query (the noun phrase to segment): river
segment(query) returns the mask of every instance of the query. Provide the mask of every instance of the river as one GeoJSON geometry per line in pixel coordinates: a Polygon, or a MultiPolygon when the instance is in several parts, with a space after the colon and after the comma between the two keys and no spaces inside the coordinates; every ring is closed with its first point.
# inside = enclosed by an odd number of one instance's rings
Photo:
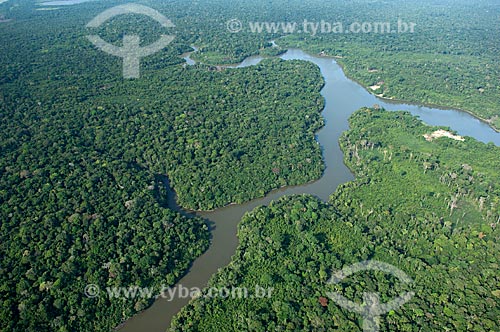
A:
{"type": "MultiPolygon", "coordinates": [[[[196,214],[207,220],[211,226],[212,236],[212,243],[208,251],[198,258],[187,273],[177,284],[189,288],[194,287],[203,288],[214,273],[220,268],[228,264],[238,245],[237,226],[244,213],[285,195],[298,194],[313,194],[325,202],[340,184],[353,180],[353,176],[343,162],[343,154],[338,144],[341,133],[348,129],[348,117],[359,108],[376,104],[388,110],[405,110],[420,117],[426,124],[447,126],[464,136],[471,136],[482,142],[491,142],[500,146],[500,135],[485,123],[462,111],[438,109],[382,100],[371,94],[363,87],[346,77],[342,69],[332,58],[313,56],[297,49],[291,49],[279,57],[286,60],[296,59],[310,61],[319,67],[326,83],[321,92],[325,100],[325,107],[322,113],[326,124],[317,134],[317,139],[322,148],[326,168],[322,177],[317,181],[300,186],[288,187],[273,191],[263,198],[236,205],[232,205],[209,212],[201,212],[196,214]]],[[[169,327],[172,317],[190,300],[176,298],[171,302],[160,298],[151,307],[130,319],[120,328],[120,332],[164,332],[169,327]]],[[[255,65],[263,59],[258,56],[248,58],[236,67],[243,67],[255,65]]],[[[170,196],[171,206],[175,207],[175,198],[170,196]]],[[[189,65],[194,63],[187,55],[189,65]]]]}

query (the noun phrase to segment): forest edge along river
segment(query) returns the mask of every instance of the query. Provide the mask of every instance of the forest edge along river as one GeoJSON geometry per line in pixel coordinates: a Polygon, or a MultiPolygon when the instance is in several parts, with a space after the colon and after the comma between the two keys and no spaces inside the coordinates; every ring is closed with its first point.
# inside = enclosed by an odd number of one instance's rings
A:
{"type": "MultiPolygon", "coordinates": [[[[354,180],[353,176],[343,161],[343,154],[338,143],[340,135],[348,129],[348,119],[351,114],[362,107],[369,107],[377,104],[388,110],[395,111],[399,110],[407,111],[416,116],[429,125],[446,126],[463,136],[470,136],[485,143],[492,142],[496,145],[500,146],[500,135],[484,122],[463,111],[438,109],[385,100],[379,98],[371,94],[362,86],[346,77],[342,69],[333,58],[310,55],[299,49],[290,49],[279,57],[285,60],[303,60],[312,62],[319,67],[325,83],[321,93],[325,100],[325,106],[322,112],[326,125],[316,133],[317,142],[321,145],[325,167],[323,175],[319,180],[299,186],[286,187],[272,191],[264,197],[241,204],[234,204],[208,212],[195,212],[197,216],[204,218],[210,226],[212,238],[210,248],[193,263],[189,270],[176,284],[186,288],[204,288],[211,277],[221,268],[228,264],[238,245],[237,230],[238,224],[245,213],[286,195],[301,194],[311,194],[326,202],[339,185],[354,180]]],[[[159,297],[151,307],[129,319],[119,327],[121,332],[141,332],[145,331],[162,332],[167,330],[174,315],[189,302],[190,298],[181,298],[177,296],[172,301],[159,297]]],[[[236,67],[245,67],[258,64],[264,57],[253,56],[246,59],[236,67]]],[[[169,190],[169,207],[182,211],[176,204],[174,192],[169,190]]],[[[188,66],[195,62],[185,55],[188,66]]]]}

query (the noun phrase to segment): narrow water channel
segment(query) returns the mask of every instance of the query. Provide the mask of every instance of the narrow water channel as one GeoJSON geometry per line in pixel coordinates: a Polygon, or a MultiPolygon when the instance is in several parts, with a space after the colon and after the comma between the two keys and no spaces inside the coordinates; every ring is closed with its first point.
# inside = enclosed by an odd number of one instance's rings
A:
{"type": "MultiPolygon", "coordinates": [[[[500,133],[496,133],[491,127],[464,112],[452,110],[443,110],[382,100],[371,94],[357,83],[347,78],[338,64],[331,58],[313,56],[297,49],[291,49],[280,57],[286,60],[296,59],[314,62],[319,67],[325,80],[325,85],[321,92],[325,100],[325,108],[322,113],[326,124],[317,134],[317,139],[322,148],[326,169],[321,179],[312,183],[273,191],[263,198],[237,205],[232,205],[210,212],[201,212],[197,214],[212,223],[212,243],[209,249],[195,261],[186,275],[177,283],[188,288],[194,287],[203,288],[214,273],[220,268],[228,264],[238,245],[237,226],[245,212],[250,211],[258,206],[264,205],[285,195],[298,194],[312,194],[326,202],[340,184],[353,180],[353,176],[343,162],[343,155],[337,142],[342,132],[348,129],[348,117],[359,108],[376,104],[388,110],[406,110],[419,117],[427,124],[447,126],[465,136],[471,136],[483,142],[491,142],[500,146],[500,133]]],[[[190,300],[176,298],[171,302],[160,298],[150,308],[128,320],[121,328],[120,332],[164,332],[169,327],[172,317],[190,300]]],[[[249,57],[237,67],[242,67],[254,65],[261,61],[262,57],[249,57]]],[[[194,64],[191,59],[187,64],[194,64]]]]}

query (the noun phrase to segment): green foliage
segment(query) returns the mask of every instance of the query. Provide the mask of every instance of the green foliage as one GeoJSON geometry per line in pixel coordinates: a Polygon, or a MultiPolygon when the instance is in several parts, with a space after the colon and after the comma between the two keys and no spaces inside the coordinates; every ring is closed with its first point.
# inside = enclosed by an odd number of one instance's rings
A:
{"type": "MultiPolygon", "coordinates": [[[[107,40],[120,42],[122,28],[140,35],[144,44],[155,39],[163,32],[175,33],[176,39],[165,51],[147,58],[151,68],[181,62],[177,55],[189,49],[189,45],[199,46],[199,50],[192,57],[207,64],[229,64],[238,63],[248,56],[257,54],[270,55],[282,52],[280,48],[273,48],[269,42],[274,38],[281,47],[298,47],[308,51],[337,57],[337,61],[344,67],[346,74],[367,87],[382,83],[374,93],[384,97],[463,109],[487,121],[496,129],[500,129],[500,116],[498,105],[500,67],[498,62],[500,25],[498,24],[499,8],[495,0],[445,0],[437,3],[433,0],[414,1],[404,0],[377,3],[336,0],[330,1],[313,0],[307,3],[297,0],[287,1],[286,6],[281,2],[251,1],[230,3],[225,0],[213,0],[204,2],[180,1],[165,2],[151,1],[146,3],[169,17],[177,27],[164,32],[156,23],[134,14],[134,27],[130,28],[130,19],[116,17],[98,31],[107,40]],[[298,24],[297,32],[304,20],[318,24],[322,21],[332,24],[341,23],[346,30],[352,22],[391,22],[391,28],[397,29],[397,19],[416,24],[414,33],[318,33],[314,36],[306,33],[284,33],[278,29],[274,31],[251,32],[249,22],[290,22],[298,24]],[[242,32],[230,34],[225,23],[232,19],[239,19],[243,25],[242,32]]],[[[38,47],[31,54],[38,57],[29,63],[42,64],[47,56],[68,60],[67,48],[55,48],[57,40],[47,38],[46,28],[57,29],[58,37],[67,37],[73,47],[84,47],[76,60],[67,62],[74,69],[90,63],[96,66],[101,76],[120,69],[120,59],[109,57],[101,63],[94,64],[94,59],[85,59],[89,46],[82,37],[88,32],[74,27],[82,27],[98,13],[120,2],[91,2],[75,6],[62,6],[52,11],[37,11],[30,1],[11,0],[0,5],[0,16],[12,21],[0,23],[7,33],[12,29],[37,38],[16,40],[3,51],[18,58],[28,60],[30,53],[25,43],[36,41],[38,47]],[[40,22],[48,21],[56,24],[39,29],[40,22]],[[53,46],[40,48],[42,40],[50,42],[53,46]],[[25,21],[31,28],[26,31],[25,21]],[[33,26],[40,31],[30,31],[33,26]],[[19,49],[25,50],[21,55],[19,49]]],[[[26,71],[26,67],[16,65],[17,61],[10,60],[11,65],[3,68],[7,80],[26,71]]]]}
{"type": "MultiPolygon", "coordinates": [[[[343,66],[345,73],[366,87],[380,85],[379,89],[372,92],[385,98],[463,109],[486,121],[500,131],[500,117],[499,104],[500,86],[496,77],[500,77],[500,68],[498,60],[500,26],[497,21],[500,11],[495,1],[489,0],[471,2],[464,0],[446,0],[439,4],[431,0],[418,1],[400,0],[381,3],[334,1],[315,1],[305,7],[292,2],[288,4],[287,21],[301,23],[305,19],[318,24],[321,20],[333,24],[340,22],[346,30],[352,22],[390,22],[392,30],[397,29],[398,20],[416,24],[414,33],[362,33],[358,34],[332,33],[318,33],[314,36],[302,33],[284,34],[276,42],[282,47],[295,47],[312,52],[336,57],[336,61],[343,66]]],[[[276,3],[276,8],[267,14],[267,21],[283,22],[281,5],[276,3]]]]}
{"type": "MultiPolygon", "coordinates": [[[[14,138],[17,130],[11,123],[25,123],[25,129],[41,119],[48,122],[43,128],[50,131],[68,128],[81,134],[87,145],[92,144],[98,151],[107,151],[113,158],[131,160],[159,174],[168,174],[181,206],[195,210],[208,210],[235,202],[240,203],[263,195],[271,190],[287,185],[295,185],[319,178],[323,170],[320,148],[314,139],[314,134],[323,124],[320,112],[323,107],[323,99],[319,93],[323,83],[318,67],[306,62],[286,62],[272,58],[256,67],[218,71],[203,65],[185,67],[179,66],[179,55],[187,50],[181,36],[177,37],[178,43],[144,60],[141,66],[141,79],[129,81],[121,79],[120,60],[93,49],[80,31],[58,16],[53,24],[65,27],[54,42],[52,27],[31,27],[32,20],[17,22],[1,33],[0,37],[7,41],[19,34],[34,35],[33,39],[21,39],[20,45],[10,44],[7,55],[2,61],[5,71],[0,99],[5,116],[11,118],[2,134],[9,139],[13,149],[21,147],[14,138]],[[64,65],[53,67],[63,56],[65,60],[64,65]],[[94,64],[95,57],[103,60],[94,64]]],[[[100,32],[109,40],[116,40],[115,31],[105,25],[100,32]]],[[[115,23],[121,30],[123,22],[119,20],[115,23]]],[[[81,15],[72,14],[81,20],[81,15]]]]}
{"type": "Polygon", "coordinates": [[[464,142],[442,137],[429,142],[422,136],[439,128],[426,126],[407,113],[368,109],[355,112],[350,121],[351,129],[340,139],[347,163],[356,175],[356,180],[339,188],[332,196],[328,205],[310,196],[286,197],[246,214],[239,228],[240,245],[231,263],[212,278],[210,287],[246,287],[251,290],[257,285],[274,288],[271,298],[243,299],[199,298],[193,301],[176,316],[171,331],[319,331],[324,330],[361,331],[359,315],[343,309],[330,300],[325,308],[320,304],[320,297],[328,298],[327,291],[335,291],[360,304],[363,300],[363,292],[379,292],[383,304],[404,291],[415,291],[415,297],[400,309],[392,311],[381,319],[380,331],[454,330],[495,331],[500,327],[497,295],[499,282],[497,253],[500,248],[499,200],[500,194],[498,190],[499,148],[467,138],[464,142]],[[374,259],[394,265],[408,274],[415,282],[408,286],[387,274],[378,272],[357,273],[335,286],[326,285],[330,272],[367,259],[374,259]]]}
{"type": "MultiPolygon", "coordinates": [[[[323,169],[320,149],[313,135],[323,125],[320,113],[324,103],[319,91],[323,84],[318,68],[307,62],[272,59],[252,68],[216,72],[207,66],[182,67],[179,55],[189,49],[191,35],[182,29],[182,20],[178,23],[177,42],[141,63],[141,80],[122,80],[121,60],[94,49],[84,37],[89,32],[82,28],[95,15],[112,4],[82,3],[87,10],[66,7],[53,11],[36,11],[36,7],[23,3],[6,13],[13,20],[1,23],[0,37],[4,50],[0,55],[1,75],[0,172],[0,253],[2,257],[0,288],[0,324],[2,331],[79,331],[108,330],[149,305],[153,299],[109,300],[105,294],[95,299],[86,298],[84,291],[86,284],[97,284],[104,293],[105,287],[124,286],[150,287],[156,291],[163,285],[172,285],[183,275],[192,261],[209,247],[209,231],[201,219],[185,217],[166,206],[165,173],[177,193],[180,204],[190,209],[208,209],[261,196],[273,188],[306,182],[320,177],[323,169]]],[[[119,17],[97,31],[103,38],[118,43],[121,30],[130,27],[148,42],[164,31],[142,17],[136,16],[131,22],[119,17]]]]}
{"type": "MultiPolygon", "coordinates": [[[[83,293],[85,284],[158,287],[163,283],[172,285],[208,246],[208,232],[201,219],[184,217],[165,206],[164,175],[168,175],[184,208],[209,209],[262,196],[272,189],[317,179],[324,168],[314,134],[322,125],[320,113],[324,103],[318,92],[323,83],[317,68],[306,62],[268,60],[256,67],[218,72],[205,65],[184,68],[179,55],[198,45],[197,57],[207,64],[235,63],[254,53],[270,56],[283,52],[268,42],[284,35],[277,33],[229,33],[224,23],[233,18],[248,21],[357,20],[384,20],[404,3],[406,21],[415,21],[422,29],[411,35],[370,35],[290,36],[277,41],[283,47],[297,46],[339,57],[348,74],[367,86],[384,81],[379,92],[385,96],[464,108],[500,127],[498,100],[498,8],[492,1],[443,1],[454,6],[437,6],[431,1],[377,4],[339,1],[288,1],[286,6],[270,2],[178,1],[145,3],[166,14],[177,26],[169,31],[141,16],[115,18],[94,32],[119,45],[124,30],[138,34],[145,45],[164,33],[177,35],[169,47],[141,61],[141,80],[127,81],[120,78],[122,60],[99,52],[86,39],[85,23],[120,1],[92,2],[45,11],[29,0],[10,0],[0,5],[0,110],[0,220],[0,271],[0,326],[7,331],[86,331],[110,329],[150,303],[86,298],[83,293]]],[[[359,318],[330,304],[326,309],[317,304],[328,271],[370,256],[395,264],[415,277],[419,293],[414,303],[390,315],[386,323],[404,330],[445,328],[451,330],[494,330],[498,328],[498,266],[493,253],[498,252],[498,232],[499,198],[497,186],[498,148],[472,141],[456,142],[443,138],[428,143],[420,135],[429,130],[407,115],[371,111],[359,112],[352,120],[353,129],[342,140],[349,164],[359,179],[336,192],[329,206],[308,197],[287,198],[247,215],[240,229],[242,244],[234,263],[214,279],[213,283],[275,286],[277,296],[261,302],[240,301],[231,308],[225,300],[194,301],[192,317],[184,310],[176,324],[218,330],[267,330],[332,327],[355,331],[359,318]],[[209,318],[205,306],[213,309],[209,318]]],[[[354,281],[347,292],[359,300],[360,286],[354,281]]],[[[362,280],[374,290],[381,288],[375,276],[362,280]]]]}
{"type": "MultiPolygon", "coordinates": [[[[182,275],[192,261],[209,247],[209,236],[206,225],[199,219],[189,219],[158,204],[164,199],[163,181],[132,163],[114,160],[106,160],[104,156],[89,152],[70,141],[65,144],[67,151],[53,154],[30,151],[30,147],[37,148],[36,138],[32,137],[33,141],[22,144],[27,151],[23,154],[8,153],[1,161],[2,175],[0,185],[2,189],[1,202],[1,265],[0,316],[2,331],[69,331],[110,330],[152,301],[137,299],[107,299],[105,287],[120,286],[154,287],[157,292],[162,284],[171,285],[182,275]],[[88,299],[83,292],[87,284],[96,284],[102,289],[101,298],[88,299]],[[11,161],[16,156],[17,162],[11,161]]],[[[46,143],[56,138],[58,134],[44,131],[46,143]]]]}
{"type": "MultiPolygon", "coordinates": [[[[310,63],[299,61],[284,61],[275,59],[266,61],[254,67],[225,71],[218,73],[195,69],[181,72],[175,77],[180,80],[171,83],[177,87],[163,88],[165,98],[170,101],[169,114],[171,118],[169,131],[165,131],[157,148],[165,150],[164,161],[151,162],[157,168],[163,164],[178,195],[180,205],[194,209],[210,209],[234,202],[239,203],[262,196],[273,188],[303,183],[319,178],[323,170],[320,148],[313,135],[323,124],[320,111],[323,107],[323,98],[318,94],[323,84],[318,68],[310,63]],[[190,96],[182,98],[183,94],[190,96]]],[[[150,143],[144,148],[151,149],[150,143]]]]}

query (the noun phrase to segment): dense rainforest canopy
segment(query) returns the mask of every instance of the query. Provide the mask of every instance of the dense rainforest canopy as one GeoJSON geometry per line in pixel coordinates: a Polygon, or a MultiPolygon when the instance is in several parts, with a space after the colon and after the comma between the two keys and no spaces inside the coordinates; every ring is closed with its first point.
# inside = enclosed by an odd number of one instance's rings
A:
{"type": "MultiPolygon", "coordinates": [[[[209,209],[262,196],[273,188],[307,182],[320,177],[323,169],[320,149],[313,135],[322,125],[323,100],[319,93],[323,81],[317,67],[308,62],[271,59],[251,68],[216,71],[207,66],[183,67],[179,55],[190,48],[179,43],[142,63],[142,78],[130,81],[123,80],[119,63],[89,45],[83,36],[85,30],[72,24],[88,14],[68,10],[72,15],[46,14],[51,25],[28,9],[13,8],[20,11],[12,21],[3,23],[0,35],[4,49],[2,53],[0,148],[1,255],[0,322],[6,330],[47,330],[70,331],[108,330],[149,305],[153,299],[126,301],[86,297],[84,291],[86,284],[95,284],[102,288],[115,285],[159,288],[164,285],[172,285],[183,275],[192,261],[209,247],[209,230],[200,218],[189,219],[167,208],[165,186],[168,177],[178,196],[179,205],[189,209],[209,209]]],[[[116,31],[105,26],[102,33],[111,39],[116,31]]]]}
{"type": "MultiPolygon", "coordinates": [[[[203,220],[187,216],[167,206],[166,182],[170,182],[182,208],[206,210],[259,197],[273,189],[320,178],[324,167],[314,133],[323,125],[320,70],[309,62],[269,59],[252,68],[222,69],[212,65],[237,62],[252,54],[274,55],[291,46],[336,57],[349,75],[385,97],[463,108],[499,127],[499,6],[494,0],[397,1],[393,2],[294,0],[284,2],[254,1],[141,1],[165,14],[176,26],[167,30],[141,15],[119,16],[93,31],[118,46],[125,31],[138,34],[144,46],[166,32],[177,37],[167,48],[141,61],[141,79],[122,80],[122,60],[99,51],[84,37],[92,30],[84,27],[93,17],[121,1],[92,1],[72,6],[48,6],[29,0],[8,0],[0,4],[0,257],[0,331],[107,331],[150,304],[152,300],[124,301],[85,297],[84,287],[91,283],[102,287],[122,285],[157,287],[174,284],[187,270],[191,262],[209,247],[210,233],[203,220]],[[418,33],[390,35],[287,34],[280,31],[253,33],[246,28],[249,21],[393,21],[395,15],[417,24],[418,33]],[[195,45],[200,49],[192,56],[202,63],[188,67],[180,55],[195,45]],[[226,22],[237,17],[246,27],[239,33],[229,33],[226,22]],[[272,47],[272,38],[281,47],[272,47]]],[[[384,328],[410,329],[412,323],[425,328],[468,326],[472,329],[488,331],[498,329],[498,229],[499,206],[498,179],[498,148],[466,139],[464,143],[444,138],[428,142],[421,135],[433,131],[409,116],[364,109],[351,119],[352,129],[341,141],[349,165],[359,179],[338,190],[327,205],[311,197],[289,197],[246,215],[240,230],[241,247],[231,266],[213,279],[222,285],[257,283],[277,288],[273,303],[196,301],[176,319],[175,329],[264,329],[332,326],[359,327],[358,317],[332,305],[318,307],[317,296],[324,296],[323,284],[330,270],[364,258],[377,258],[396,265],[416,279],[417,295],[413,302],[386,318],[384,328]],[[210,319],[198,306],[214,310],[210,319]],[[223,325],[217,325],[216,317],[228,319],[223,325]]],[[[363,279],[366,285],[378,287],[377,277],[363,279]]],[[[359,297],[359,281],[346,292],[359,297]]]]}
{"type": "Polygon", "coordinates": [[[409,114],[370,109],[362,109],[353,115],[350,122],[352,129],[343,136],[341,142],[349,167],[355,172],[357,179],[339,188],[326,204],[309,195],[285,197],[265,207],[260,207],[246,214],[239,228],[240,245],[230,264],[211,278],[210,287],[273,288],[272,296],[262,298],[200,297],[193,301],[176,316],[171,331],[361,331],[361,316],[344,309],[329,298],[328,293],[335,290],[354,302],[363,303],[363,292],[378,292],[382,303],[386,303],[404,291],[413,291],[416,295],[400,309],[391,311],[381,318],[380,331],[497,331],[500,327],[500,280],[498,259],[500,232],[500,189],[497,182],[500,148],[467,138],[462,143],[446,137],[428,141],[423,136],[438,129],[424,125],[409,114]],[[332,272],[367,259],[390,263],[406,273],[415,281],[408,286],[383,272],[358,272],[337,286],[327,284],[332,272]]]}
{"type": "MultiPolygon", "coordinates": [[[[351,1],[335,0],[331,1],[311,0],[306,2],[298,0],[278,1],[229,1],[225,0],[193,1],[142,1],[164,14],[175,23],[175,42],[168,47],[169,52],[153,55],[147,60],[157,67],[159,58],[163,63],[183,61],[176,57],[176,52],[189,50],[189,44],[200,47],[195,58],[209,64],[236,63],[253,54],[273,55],[283,50],[272,48],[270,40],[274,39],[282,48],[299,47],[308,51],[337,57],[337,61],[344,66],[347,75],[368,87],[377,87],[373,92],[384,97],[464,109],[489,122],[495,129],[500,129],[500,110],[498,106],[500,67],[498,60],[500,27],[500,9],[496,0],[446,0],[351,1]],[[318,32],[314,35],[301,31],[300,26],[306,20],[312,23],[326,22],[331,24],[342,23],[346,28],[353,23],[390,23],[394,30],[399,21],[415,24],[414,33],[338,33],[318,32]],[[298,23],[299,27],[290,33],[280,28],[264,29],[260,32],[251,32],[250,22],[298,23]],[[235,18],[243,24],[240,33],[229,32],[225,23],[235,18]]],[[[0,5],[0,13],[6,22],[0,22],[1,26],[8,31],[12,27],[33,39],[16,38],[16,44],[7,45],[5,52],[27,60],[29,49],[23,44],[46,40],[53,44],[65,37],[65,43],[47,53],[47,47],[30,54],[44,58],[29,63],[43,66],[43,59],[60,51],[67,52],[68,41],[87,47],[91,47],[85,39],[77,40],[75,36],[89,32],[82,28],[97,14],[121,2],[107,1],[92,1],[74,6],[33,6],[32,0],[10,0],[0,5]],[[48,29],[56,32],[57,39],[40,33],[48,29]],[[43,22],[52,22],[35,31],[29,31],[43,22]],[[18,24],[29,19],[29,25],[18,24]],[[11,54],[10,46],[16,49],[11,54]]],[[[141,36],[144,44],[157,39],[161,26],[139,16],[133,20],[135,29],[141,36]]],[[[95,63],[87,59],[73,65],[73,70],[93,64],[101,79],[112,70],[119,70],[120,60],[110,56],[106,61],[95,63]]],[[[121,41],[121,34],[126,25],[130,31],[130,19],[117,17],[101,28],[101,35],[108,34],[109,40],[121,41]]],[[[16,76],[30,68],[17,65],[14,60],[5,70],[5,77],[16,76]]]]}

